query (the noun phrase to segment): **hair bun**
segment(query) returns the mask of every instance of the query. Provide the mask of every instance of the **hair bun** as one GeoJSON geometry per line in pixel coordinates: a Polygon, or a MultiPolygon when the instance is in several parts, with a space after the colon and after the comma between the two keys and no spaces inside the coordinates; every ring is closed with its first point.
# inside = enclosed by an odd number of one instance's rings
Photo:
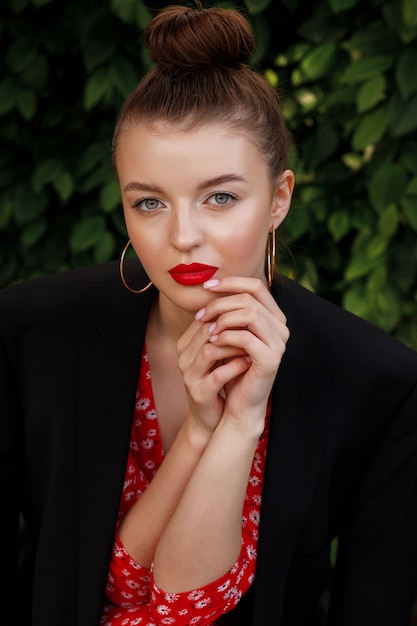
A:
{"type": "Polygon", "coordinates": [[[168,6],[160,11],[149,23],[145,31],[145,43],[152,59],[156,64],[162,67],[175,66],[191,69],[213,64],[222,65],[235,65],[241,63],[247,63],[255,47],[255,41],[253,33],[249,24],[242,14],[235,10],[217,8],[195,9],[183,6],[168,6]]]}

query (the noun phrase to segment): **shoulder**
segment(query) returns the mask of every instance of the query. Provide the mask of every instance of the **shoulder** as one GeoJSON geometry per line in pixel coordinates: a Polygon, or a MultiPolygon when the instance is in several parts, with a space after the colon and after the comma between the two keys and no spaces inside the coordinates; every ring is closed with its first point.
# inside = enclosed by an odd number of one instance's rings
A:
{"type": "MultiPolygon", "coordinates": [[[[22,330],[42,326],[66,328],[69,333],[72,327],[91,326],[92,320],[110,301],[120,301],[120,306],[135,306],[135,297],[126,290],[120,279],[117,260],[108,263],[61,272],[23,282],[0,290],[0,331],[6,332],[11,328],[22,330]]],[[[135,272],[143,270],[136,263],[135,272]]]]}
{"type": "Polygon", "coordinates": [[[283,284],[276,292],[277,300],[287,317],[292,340],[298,353],[302,352],[305,346],[314,345],[323,358],[335,362],[343,362],[348,367],[365,372],[367,367],[375,369],[384,368],[391,371],[399,365],[416,380],[417,376],[417,353],[384,331],[367,321],[326,300],[291,280],[285,278],[283,284]]]}

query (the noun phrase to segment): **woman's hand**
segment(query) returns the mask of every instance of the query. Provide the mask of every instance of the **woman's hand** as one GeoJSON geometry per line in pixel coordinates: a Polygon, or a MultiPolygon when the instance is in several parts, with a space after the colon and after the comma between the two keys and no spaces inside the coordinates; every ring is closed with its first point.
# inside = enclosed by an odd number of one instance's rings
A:
{"type": "Polygon", "coordinates": [[[258,279],[238,277],[226,277],[218,281],[208,281],[207,288],[217,294],[226,294],[211,301],[204,310],[197,312],[196,319],[179,342],[180,366],[189,397],[190,406],[196,419],[207,428],[214,430],[223,415],[240,426],[255,428],[262,433],[268,398],[289,337],[286,319],[264,284],[258,279]]]}

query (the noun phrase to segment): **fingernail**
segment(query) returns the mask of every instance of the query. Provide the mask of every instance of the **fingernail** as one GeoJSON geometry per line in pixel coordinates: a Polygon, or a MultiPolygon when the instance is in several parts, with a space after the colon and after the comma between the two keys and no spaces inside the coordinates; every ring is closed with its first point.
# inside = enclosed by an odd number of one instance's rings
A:
{"type": "Polygon", "coordinates": [[[200,320],[204,317],[205,313],[205,308],[201,308],[195,315],[195,320],[200,320]]]}
{"type": "Polygon", "coordinates": [[[219,283],[220,281],[217,279],[211,279],[203,283],[203,287],[207,289],[208,288],[216,287],[219,283]]]}
{"type": "Polygon", "coordinates": [[[245,360],[249,363],[253,362],[252,361],[251,357],[249,355],[245,357],[245,360]]]}
{"type": "Polygon", "coordinates": [[[216,327],[216,323],[214,321],[208,328],[208,334],[210,334],[211,335],[216,327]]]}
{"type": "Polygon", "coordinates": [[[214,342],[217,341],[218,337],[218,335],[211,335],[209,340],[210,342],[214,342]]]}

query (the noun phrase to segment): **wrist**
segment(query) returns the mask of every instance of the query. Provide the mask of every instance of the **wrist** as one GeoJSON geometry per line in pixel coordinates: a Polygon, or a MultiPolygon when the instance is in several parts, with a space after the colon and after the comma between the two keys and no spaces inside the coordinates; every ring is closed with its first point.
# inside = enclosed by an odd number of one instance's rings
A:
{"type": "Polygon", "coordinates": [[[184,423],[182,428],[185,437],[189,445],[194,449],[201,450],[202,453],[207,446],[213,433],[206,428],[194,418],[194,416],[190,413],[184,423]]]}

